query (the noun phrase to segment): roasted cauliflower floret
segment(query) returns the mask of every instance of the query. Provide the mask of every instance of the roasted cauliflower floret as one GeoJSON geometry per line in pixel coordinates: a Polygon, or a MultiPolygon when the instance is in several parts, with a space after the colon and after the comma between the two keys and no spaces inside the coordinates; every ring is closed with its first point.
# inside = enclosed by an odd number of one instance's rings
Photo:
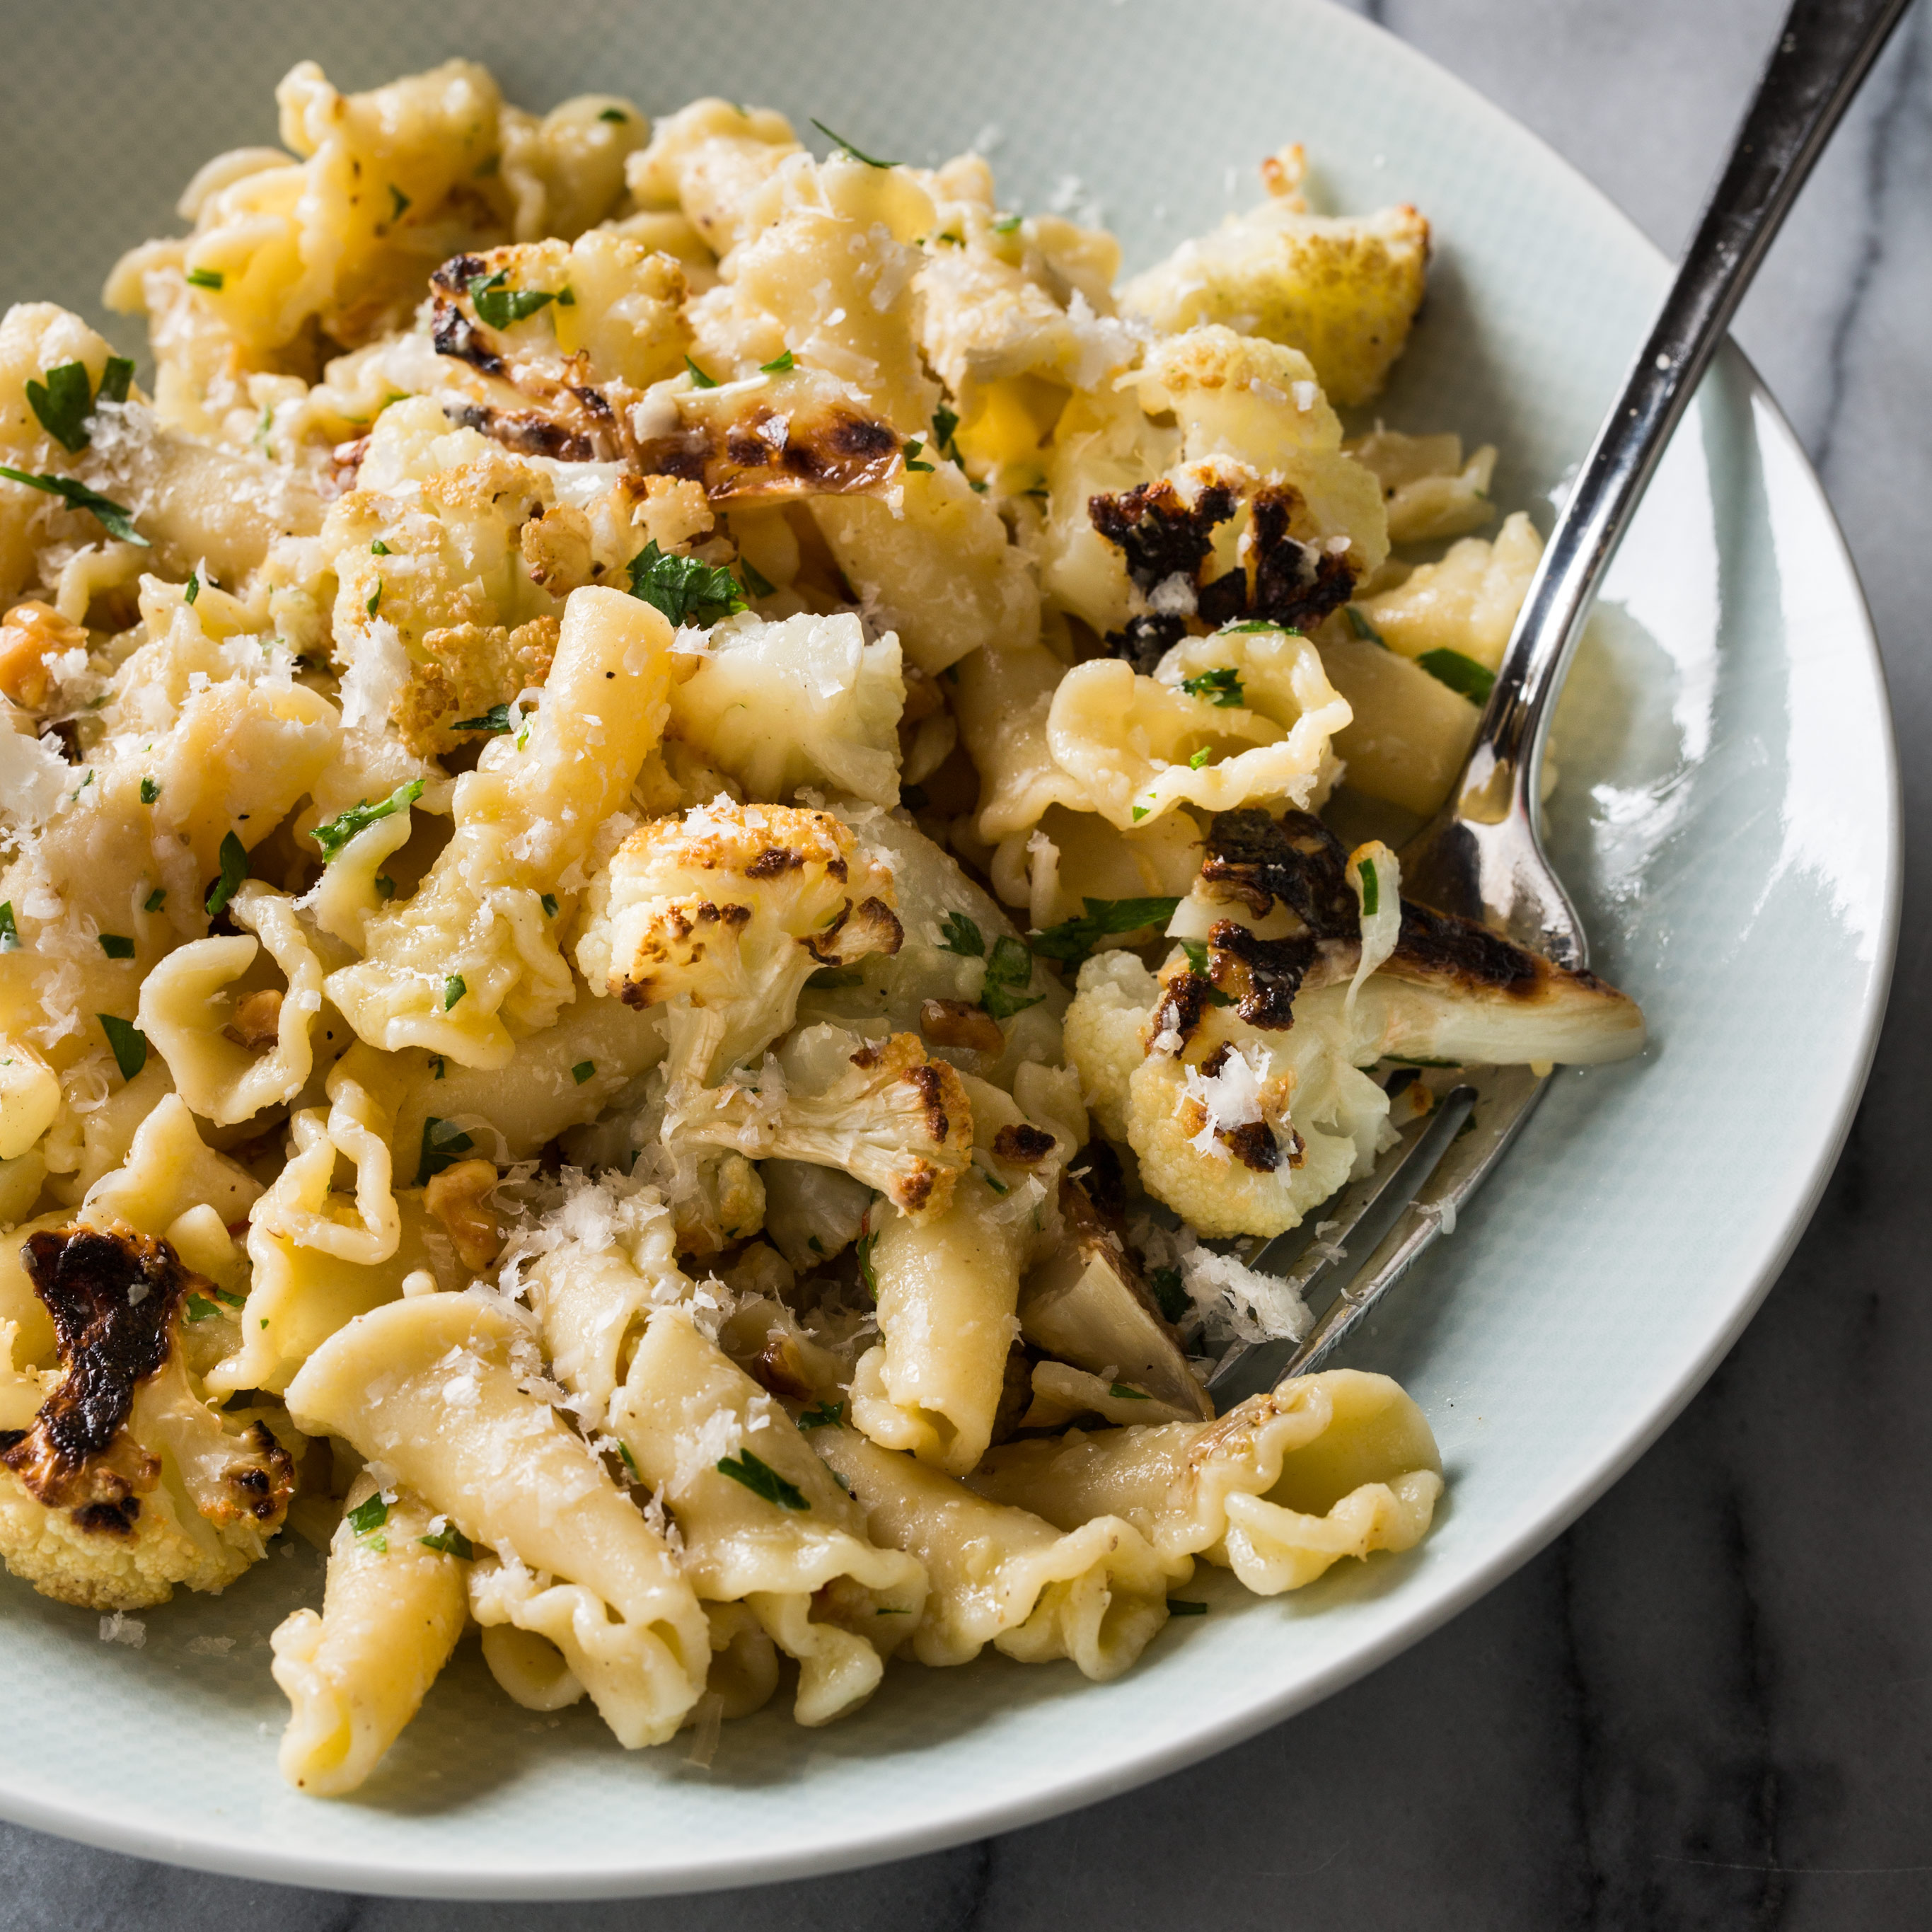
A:
{"type": "Polygon", "coordinates": [[[1297,191],[1300,168],[1273,157],[1264,170],[1271,199],[1206,236],[1184,243],[1169,258],[1126,284],[1120,296],[1122,308],[1168,334],[1216,323],[1292,347],[1308,356],[1323,387],[1337,403],[1355,406],[1374,400],[1404,345],[1424,290],[1430,227],[1413,206],[1394,206],[1366,218],[1328,218],[1307,213],[1297,191]]]}
{"type": "Polygon", "coordinates": [[[259,1418],[238,1432],[196,1394],[182,1355],[181,1322],[214,1312],[218,1289],[186,1268],[170,1245],[121,1227],[104,1229],[77,1226],[29,1234],[22,1252],[29,1278],[54,1322],[61,1364],[29,1427],[7,1432],[0,1461],[0,1554],[11,1571],[56,1600],[99,1610],[131,1610],[166,1601],[176,1585],[218,1592],[262,1555],[264,1538],[280,1528],[295,1485],[291,1458],[259,1418]]]}
{"type": "Polygon", "coordinates": [[[1630,1000],[1589,974],[1566,972],[1484,928],[1401,900],[1397,930],[1366,889],[1366,871],[1309,814],[1220,813],[1211,824],[1201,877],[1168,928],[1183,944],[1157,977],[1130,954],[1103,954],[1087,962],[1064,1027],[1066,1048],[1104,1129],[1134,1148],[1144,1186],[1206,1236],[1284,1232],[1351,1177],[1366,1172],[1386,1138],[1389,1098],[1361,1070],[1386,1057],[1467,1064],[1589,1063],[1623,1058],[1642,1048],[1642,1018],[1630,1000]]]}
{"type": "Polygon", "coordinates": [[[674,1100],[684,1088],[701,1086],[760,1052],[793,1024],[800,991],[814,970],[899,948],[902,931],[891,908],[892,878],[884,866],[861,854],[850,830],[827,813],[718,800],[710,806],[644,824],[629,836],[593,881],[575,959],[590,983],[639,1009],[674,1002],[670,1082],[674,1100]]]}
{"type": "Polygon", "coordinates": [[[692,1139],[730,1146],[757,1159],[778,1158],[836,1167],[879,1190],[915,1219],[943,1212],[971,1154],[974,1130],[970,1106],[958,1074],[945,1061],[929,1059],[917,1037],[905,1033],[869,1042],[836,1027],[805,1028],[757,1076],[757,1087],[731,1082],[698,1097],[677,1117],[673,1131],[692,1139]]]}

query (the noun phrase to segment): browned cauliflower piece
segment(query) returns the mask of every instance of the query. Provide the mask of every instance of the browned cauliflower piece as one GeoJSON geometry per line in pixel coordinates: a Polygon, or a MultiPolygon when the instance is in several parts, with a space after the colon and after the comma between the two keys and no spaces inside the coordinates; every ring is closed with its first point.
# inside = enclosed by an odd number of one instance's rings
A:
{"type": "Polygon", "coordinates": [[[259,1418],[238,1432],[196,1394],[182,1354],[181,1323],[217,1292],[184,1265],[170,1245],[118,1226],[105,1229],[78,1226],[35,1232],[22,1245],[28,1276],[55,1324],[61,1366],[30,1426],[0,1434],[0,1555],[10,1571],[55,1600],[100,1610],[130,1610],[167,1601],[176,1586],[219,1592],[263,1554],[264,1538],[280,1528],[295,1486],[291,1457],[259,1418]]]}

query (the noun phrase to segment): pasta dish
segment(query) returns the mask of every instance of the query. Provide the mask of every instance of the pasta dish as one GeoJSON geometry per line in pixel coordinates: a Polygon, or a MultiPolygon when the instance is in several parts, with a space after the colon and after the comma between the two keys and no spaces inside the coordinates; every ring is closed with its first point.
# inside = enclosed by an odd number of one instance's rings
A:
{"type": "Polygon", "coordinates": [[[287,1780],[320,1797],[362,1785],[471,1628],[503,1693],[538,1712],[588,1698],[623,1747],[693,1743],[784,1693],[806,1726],[862,1706],[894,1660],[938,1668],[995,1650],[1110,1679],[1154,1640],[1204,1562],[1265,1596],[1425,1536],[1443,1481],[1428,1421],[1396,1382],[1355,1370],[1301,1376],[1216,1415],[1206,1383],[1229,1349],[1307,1330],[1308,1310],[1253,1261],[1258,1240],[1304,1225],[1435,1101],[1441,1066],[1606,1061],[1642,1047],[1642,1016],[1616,990],[1404,898],[1393,838],[1439,803],[1460,765],[1540,548],[1530,520],[1490,502],[1496,451],[1373,421],[1425,288],[1429,230],[1415,209],[1311,213],[1297,148],[1266,160],[1261,205],[1130,280],[1102,230],[1003,206],[982,158],[905,166],[719,99],[656,120],[602,94],[527,114],[463,61],[350,97],[304,62],[279,88],[281,146],[222,154],[187,186],[182,236],[136,247],[112,272],[108,305],[147,317],[152,381],[75,314],[25,302],[0,322],[0,1556],[13,1575],[132,1643],[176,1591],[221,1592],[290,1534],[327,1550],[326,1594],[273,1634],[287,1780]]]}

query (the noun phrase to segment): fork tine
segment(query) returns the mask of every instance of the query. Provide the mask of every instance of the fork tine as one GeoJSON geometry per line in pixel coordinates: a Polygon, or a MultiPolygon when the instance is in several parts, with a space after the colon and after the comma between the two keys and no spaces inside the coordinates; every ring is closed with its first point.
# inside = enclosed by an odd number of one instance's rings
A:
{"type": "MultiPolygon", "coordinates": [[[[1351,1227],[1365,1224],[1377,1243],[1298,1345],[1285,1340],[1252,1346],[1225,1364],[1208,1385],[1219,1408],[1316,1368],[1400,1279],[1455,1216],[1488,1174],[1544,1093],[1549,1082],[1524,1067],[1490,1069],[1464,1078],[1440,1104],[1408,1145],[1385,1155],[1373,1174],[1337,1198],[1354,1208],[1351,1227]],[[1349,1202],[1358,1189],[1364,1198],[1349,1202]]],[[[1318,1255],[1284,1276],[1304,1289],[1333,1264],[1318,1255]]]]}

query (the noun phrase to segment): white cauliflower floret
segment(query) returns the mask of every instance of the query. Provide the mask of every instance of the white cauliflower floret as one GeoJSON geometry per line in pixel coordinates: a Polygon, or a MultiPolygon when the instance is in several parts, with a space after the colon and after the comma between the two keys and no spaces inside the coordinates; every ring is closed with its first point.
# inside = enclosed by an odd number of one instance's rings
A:
{"type": "Polygon", "coordinates": [[[788,798],[802,784],[825,785],[887,808],[898,804],[900,789],[898,722],[906,697],[898,639],[890,633],[869,644],[856,615],[802,614],[775,623],[747,613],[716,625],[694,674],[674,690],[669,734],[700,747],[715,766],[740,781],[752,799],[776,801],[788,798]]]}
{"type": "Polygon", "coordinates": [[[974,1130],[971,1108],[958,1073],[944,1060],[929,1060],[918,1038],[904,1033],[871,1042],[836,1027],[803,1028],[759,1076],[757,1089],[730,1082],[694,1098],[670,1123],[672,1136],[734,1147],[751,1156],[810,1162],[839,1168],[883,1193],[914,1220],[941,1214],[950,1202],[956,1179],[970,1160],[974,1130]],[[774,1070],[783,1070],[775,1091],[770,1083],[774,1070]]]}
{"type": "Polygon", "coordinates": [[[674,1101],[762,1052],[792,1025],[800,989],[814,970],[898,949],[903,934],[892,910],[891,873],[861,851],[850,829],[827,813],[721,800],[676,818],[652,820],[631,833],[592,883],[576,962],[590,985],[640,1009],[672,1002],[670,1081],[674,1101]]]}
{"type": "Polygon", "coordinates": [[[1066,1058],[1082,1077],[1083,1099],[1109,1138],[1123,1142],[1130,1138],[1126,1112],[1129,1084],[1146,1054],[1144,1029],[1158,995],[1158,982],[1135,953],[1124,950],[1095,954],[1079,968],[1077,994],[1066,1015],[1063,1032],[1066,1058]]]}
{"type": "Polygon", "coordinates": [[[35,1290],[54,1320],[61,1368],[44,1378],[45,1398],[26,1430],[10,1432],[0,1462],[0,1552],[10,1570],[56,1600],[106,1611],[135,1609],[168,1600],[176,1586],[218,1592],[263,1554],[264,1538],[280,1528],[295,1485],[290,1456],[258,1418],[236,1433],[196,1393],[182,1357],[182,1322],[215,1317],[220,1292],[184,1267],[170,1246],[125,1228],[76,1227],[38,1231],[24,1244],[23,1258],[35,1290]]]}
{"type": "Polygon", "coordinates": [[[1184,242],[1168,259],[1129,282],[1120,293],[1123,309],[1168,334],[1216,323],[1297,349],[1308,356],[1322,386],[1338,403],[1355,406],[1374,399],[1403,346],[1424,292],[1430,240],[1429,223],[1411,206],[1394,206],[1366,217],[1334,218],[1308,214],[1296,188],[1301,175],[1299,149],[1264,166],[1271,199],[1203,238],[1184,242]]]}

